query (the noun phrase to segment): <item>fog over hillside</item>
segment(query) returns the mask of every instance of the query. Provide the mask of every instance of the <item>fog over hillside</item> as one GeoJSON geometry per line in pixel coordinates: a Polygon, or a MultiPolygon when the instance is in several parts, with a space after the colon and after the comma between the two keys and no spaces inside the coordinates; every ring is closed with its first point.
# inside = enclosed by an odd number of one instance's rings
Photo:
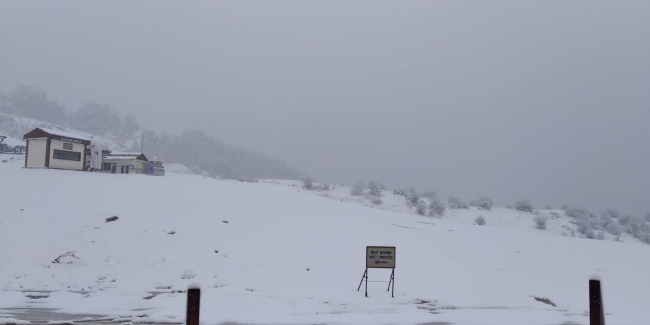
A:
{"type": "MultiPolygon", "coordinates": [[[[185,130],[196,130],[230,145],[278,158],[305,174],[323,182],[353,184],[359,181],[378,180],[390,188],[413,186],[423,191],[435,190],[445,197],[453,195],[466,201],[484,195],[504,206],[522,198],[557,208],[565,204],[604,212],[609,206],[640,217],[649,212],[650,174],[649,126],[650,80],[650,2],[633,0],[548,2],[509,1],[469,3],[452,1],[231,1],[180,3],[162,1],[112,2],[75,2],[63,0],[52,2],[0,1],[0,89],[11,92],[18,83],[39,87],[69,110],[76,110],[89,101],[108,105],[125,115],[131,114],[145,129],[179,136],[168,141],[179,145],[197,134],[182,135],[185,130]]],[[[223,164],[218,173],[259,175],[257,166],[246,166],[246,172],[227,171],[223,164]]],[[[275,163],[280,175],[299,175],[275,163]]],[[[249,156],[241,161],[259,161],[249,156]]]]}
{"type": "MultiPolygon", "coordinates": [[[[132,115],[121,116],[108,105],[88,102],[76,111],[67,111],[63,105],[48,97],[44,90],[19,84],[14,91],[0,92],[0,112],[18,115],[59,125],[113,139],[118,142],[127,144],[127,151],[140,152],[143,134],[145,141],[144,153],[151,159],[155,157],[170,162],[181,163],[189,167],[197,173],[202,173],[213,177],[232,178],[266,178],[299,179],[302,175],[284,162],[267,157],[262,154],[245,150],[225,144],[197,130],[189,130],[179,134],[172,134],[143,129],[132,115]]],[[[19,139],[29,130],[13,123],[11,116],[0,116],[0,131],[19,139]]]]}

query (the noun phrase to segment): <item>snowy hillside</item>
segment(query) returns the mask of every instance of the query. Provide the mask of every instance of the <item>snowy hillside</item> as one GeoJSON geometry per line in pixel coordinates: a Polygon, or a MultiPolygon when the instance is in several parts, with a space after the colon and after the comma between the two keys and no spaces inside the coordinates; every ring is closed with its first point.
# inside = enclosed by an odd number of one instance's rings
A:
{"type": "Polygon", "coordinates": [[[88,139],[94,144],[103,149],[118,151],[129,151],[129,149],[136,139],[130,140],[124,144],[112,139],[88,133],[70,129],[56,124],[45,122],[24,117],[0,112],[0,134],[5,133],[9,136],[16,138],[21,139],[24,134],[36,128],[45,128],[68,133],[82,139],[88,139]]]}
{"type": "MultiPolygon", "coordinates": [[[[460,209],[449,208],[449,202],[442,202],[446,208],[443,214],[434,218],[470,225],[476,224],[476,219],[481,215],[486,221],[486,227],[500,227],[529,232],[544,232],[560,236],[577,237],[585,237],[578,229],[576,219],[566,215],[565,210],[536,210],[532,212],[522,212],[511,208],[493,207],[489,210],[482,209],[470,206],[460,209]],[[546,226],[544,230],[536,229],[535,218],[538,216],[544,218],[546,226]]],[[[359,204],[371,208],[409,214],[416,214],[416,207],[409,204],[408,197],[396,194],[392,191],[382,190],[378,201],[373,202],[374,197],[367,195],[355,196],[350,194],[352,187],[343,185],[328,185],[326,191],[320,188],[324,184],[314,184],[314,190],[305,192],[334,200],[359,204]]],[[[620,242],[641,243],[639,239],[624,231],[620,225],[618,230],[613,232],[597,231],[602,240],[608,240],[620,242]]],[[[300,189],[304,187],[302,182],[287,180],[260,180],[260,182],[300,189]]],[[[430,205],[431,199],[422,197],[425,206],[430,205]]]]}
{"type": "MultiPolygon", "coordinates": [[[[592,240],[553,235],[555,224],[546,231],[535,230],[528,221],[519,230],[513,212],[497,208],[485,216],[489,226],[470,225],[472,210],[440,219],[368,207],[360,204],[327,198],[284,184],[242,182],[179,174],[156,177],[21,168],[23,161],[2,156],[0,166],[2,209],[0,213],[0,315],[0,322],[11,317],[11,308],[53,308],[64,312],[103,315],[116,322],[184,322],[185,290],[190,283],[199,283],[203,289],[202,322],[207,325],[228,322],[255,324],[419,324],[445,321],[454,324],[588,324],[588,278],[595,275],[602,277],[608,324],[647,324],[650,258],[650,245],[592,240]],[[369,299],[356,290],[364,270],[365,245],[397,246],[395,298],[391,298],[384,282],[369,282],[369,299]],[[500,222],[513,227],[490,227],[500,222]],[[555,306],[534,299],[549,299],[555,306]]],[[[370,281],[387,281],[390,271],[370,269],[370,281]]]]}

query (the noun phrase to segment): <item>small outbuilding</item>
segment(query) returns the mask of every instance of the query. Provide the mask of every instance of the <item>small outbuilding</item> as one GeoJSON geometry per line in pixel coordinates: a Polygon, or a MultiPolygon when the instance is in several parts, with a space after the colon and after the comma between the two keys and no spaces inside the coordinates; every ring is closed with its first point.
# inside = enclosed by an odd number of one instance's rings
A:
{"type": "Polygon", "coordinates": [[[25,134],[23,138],[26,142],[26,147],[25,168],[45,168],[75,170],[83,171],[86,167],[86,150],[91,141],[83,138],[76,134],[63,131],[44,128],[37,128],[25,134]]]}
{"type": "Polygon", "coordinates": [[[116,153],[114,154],[109,151],[103,151],[102,156],[102,171],[107,173],[128,174],[142,174],[146,173],[148,160],[144,154],[140,153],[116,153]]]}
{"type": "Polygon", "coordinates": [[[157,176],[165,176],[165,170],[162,161],[158,160],[154,156],[154,160],[148,162],[147,167],[147,169],[145,173],[148,175],[157,176]]]}

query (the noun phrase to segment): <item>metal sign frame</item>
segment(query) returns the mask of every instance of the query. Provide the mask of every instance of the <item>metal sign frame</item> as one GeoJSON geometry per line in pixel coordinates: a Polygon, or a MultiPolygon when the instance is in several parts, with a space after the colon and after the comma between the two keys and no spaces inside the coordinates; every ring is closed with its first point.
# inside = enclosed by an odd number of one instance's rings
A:
{"type": "Polygon", "coordinates": [[[366,284],[365,287],[365,297],[368,297],[368,282],[387,282],[385,281],[368,281],[368,268],[380,268],[385,269],[389,268],[392,269],[391,275],[388,283],[388,287],[387,292],[392,290],[391,297],[394,297],[395,272],[396,260],[396,246],[366,246],[366,268],[363,275],[360,283],[357,290],[358,292],[365,279],[366,284]],[[381,251],[382,249],[387,250],[391,250],[391,254],[384,254],[392,256],[392,267],[390,263],[386,263],[385,262],[386,266],[382,266],[381,264],[385,264],[376,259],[373,266],[373,262],[370,263],[371,251],[381,251]]]}

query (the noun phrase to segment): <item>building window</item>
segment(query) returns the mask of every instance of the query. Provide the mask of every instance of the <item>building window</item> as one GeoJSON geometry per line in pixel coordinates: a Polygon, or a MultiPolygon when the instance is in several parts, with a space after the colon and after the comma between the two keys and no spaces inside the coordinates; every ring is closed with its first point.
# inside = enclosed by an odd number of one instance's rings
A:
{"type": "Polygon", "coordinates": [[[73,150],[73,144],[71,143],[64,143],[63,145],[63,149],[66,150],[73,150]]]}
{"type": "Polygon", "coordinates": [[[110,163],[102,163],[102,171],[107,172],[111,172],[112,164],[110,163]]]}
{"type": "Polygon", "coordinates": [[[81,153],[79,152],[66,151],[54,149],[53,159],[57,159],[64,160],[77,161],[81,161],[81,153]]]}

